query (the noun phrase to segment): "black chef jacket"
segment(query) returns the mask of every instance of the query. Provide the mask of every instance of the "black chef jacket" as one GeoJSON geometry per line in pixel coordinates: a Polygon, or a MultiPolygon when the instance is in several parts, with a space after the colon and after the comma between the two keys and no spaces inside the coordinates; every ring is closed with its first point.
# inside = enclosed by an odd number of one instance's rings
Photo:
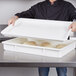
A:
{"type": "Polygon", "coordinates": [[[30,8],[29,10],[28,10],[20,13],[14,14],[20,18],[28,18],[41,19],[55,20],[69,21],[73,21],[71,20],[76,19],[76,11],[74,6],[70,3],[66,1],[55,1],[53,5],[50,4],[52,3],[48,0],[47,0],[39,3],[38,3],[30,8]]]}

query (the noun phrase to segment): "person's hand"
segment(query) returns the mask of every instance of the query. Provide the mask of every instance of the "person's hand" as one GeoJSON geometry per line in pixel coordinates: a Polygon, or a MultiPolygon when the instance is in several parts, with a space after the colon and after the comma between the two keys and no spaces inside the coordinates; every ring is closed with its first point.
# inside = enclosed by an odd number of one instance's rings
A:
{"type": "Polygon", "coordinates": [[[69,29],[72,29],[72,32],[76,32],[76,22],[73,22],[69,27],[69,29]]]}
{"type": "Polygon", "coordinates": [[[12,17],[8,22],[8,25],[10,25],[10,24],[14,25],[16,20],[18,19],[18,16],[16,16],[12,17]]]}

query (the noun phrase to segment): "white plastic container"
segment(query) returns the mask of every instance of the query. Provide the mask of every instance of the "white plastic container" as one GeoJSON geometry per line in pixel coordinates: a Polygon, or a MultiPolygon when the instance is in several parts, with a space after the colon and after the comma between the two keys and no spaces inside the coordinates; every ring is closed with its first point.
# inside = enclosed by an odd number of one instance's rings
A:
{"type": "Polygon", "coordinates": [[[44,47],[38,46],[34,46],[30,45],[20,44],[19,40],[21,39],[19,38],[13,39],[2,42],[5,50],[8,51],[13,51],[26,53],[31,54],[44,56],[53,57],[62,57],[67,54],[71,51],[74,50],[75,46],[75,40],[71,40],[67,41],[68,27],[72,22],[58,21],[49,20],[45,20],[29,19],[18,19],[13,27],[12,25],[11,25],[4,29],[1,33],[6,36],[21,37],[25,38],[32,37],[33,40],[33,37],[36,41],[36,38],[46,40],[52,40],[50,41],[54,40],[59,40],[55,42],[56,41],[54,41],[55,45],[58,41],[62,41],[62,42],[67,44],[68,42],[68,45],[60,49],[54,48],[44,47]]]}

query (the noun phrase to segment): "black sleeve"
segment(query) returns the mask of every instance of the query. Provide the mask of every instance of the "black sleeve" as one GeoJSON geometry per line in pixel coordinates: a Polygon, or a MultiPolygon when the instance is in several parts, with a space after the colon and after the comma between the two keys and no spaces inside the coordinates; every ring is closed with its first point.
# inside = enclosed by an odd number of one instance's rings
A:
{"type": "Polygon", "coordinates": [[[69,8],[68,6],[69,10],[69,17],[70,21],[74,21],[72,20],[76,19],[76,9],[70,2],[69,8]]]}
{"type": "Polygon", "coordinates": [[[34,18],[35,16],[35,8],[37,7],[33,6],[29,9],[30,10],[24,11],[20,13],[15,14],[15,16],[18,16],[20,18],[34,18]]]}

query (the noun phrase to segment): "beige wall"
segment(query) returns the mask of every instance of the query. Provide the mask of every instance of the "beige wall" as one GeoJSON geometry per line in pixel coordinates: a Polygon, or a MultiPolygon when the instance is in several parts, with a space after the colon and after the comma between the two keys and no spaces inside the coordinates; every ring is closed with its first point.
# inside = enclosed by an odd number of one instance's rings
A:
{"type": "Polygon", "coordinates": [[[33,5],[42,0],[1,0],[0,3],[0,24],[7,24],[9,18],[13,16],[15,13],[27,10],[29,8],[33,5]]]}

